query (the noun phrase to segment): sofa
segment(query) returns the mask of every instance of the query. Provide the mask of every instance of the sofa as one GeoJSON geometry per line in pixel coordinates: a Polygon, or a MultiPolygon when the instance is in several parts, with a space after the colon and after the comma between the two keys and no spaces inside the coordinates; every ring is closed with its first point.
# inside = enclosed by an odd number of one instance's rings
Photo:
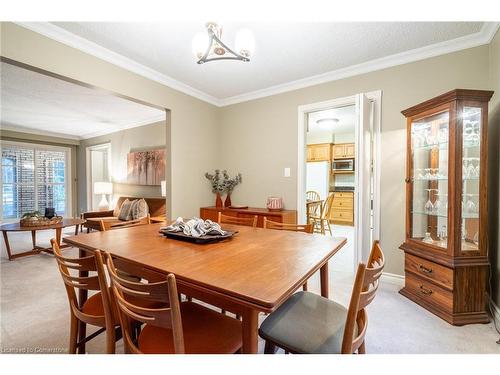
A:
{"type": "MultiPolygon", "coordinates": [[[[94,211],[82,213],[80,217],[86,221],[83,226],[87,228],[87,233],[91,230],[100,230],[101,226],[101,220],[109,224],[123,224],[132,223],[135,221],[123,221],[118,218],[121,206],[126,199],[132,200],[141,199],[140,197],[120,197],[118,200],[114,209],[105,211],[94,211]]],[[[149,215],[152,217],[164,217],[166,213],[166,209],[165,198],[143,198],[147,203],[149,210],[149,215]]]]}

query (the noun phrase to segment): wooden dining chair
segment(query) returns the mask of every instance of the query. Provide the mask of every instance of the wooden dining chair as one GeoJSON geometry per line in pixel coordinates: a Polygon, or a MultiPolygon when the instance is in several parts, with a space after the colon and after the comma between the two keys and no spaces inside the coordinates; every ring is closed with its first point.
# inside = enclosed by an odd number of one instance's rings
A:
{"type": "Polygon", "coordinates": [[[327,229],[332,236],[332,232],[330,222],[331,211],[334,197],[334,193],[330,193],[324,203],[319,216],[311,215],[311,221],[313,224],[313,228],[314,232],[317,232],[322,234],[326,234],[327,229]]]}
{"type": "Polygon", "coordinates": [[[256,215],[252,217],[248,218],[240,217],[236,217],[222,214],[220,211],[218,214],[218,221],[216,221],[220,224],[231,224],[249,226],[253,227],[257,227],[257,222],[258,218],[256,215]]]}
{"type": "Polygon", "coordinates": [[[319,193],[318,193],[315,191],[307,191],[306,194],[306,200],[309,201],[320,201],[321,199],[319,193]]]}
{"type": "MultiPolygon", "coordinates": [[[[216,354],[235,353],[241,350],[242,340],[242,329],[241,322],[193,302],[179,302],[176,280],[174,274],[169,274],[164,281],[142,282],[133,282],[119,276],[118,270],[130,272],[128,268],[121,268],[128,262],[121,258],[119,266],[108,253],[105,258],[111,282],[114,300],[116,304],[123,331],[125,349],[127,353],[139,354],[143,353],[152,354],[185,353],[216,354]],[[145,308],[131,301],[130,296],[135,300],[152,301],[165,304],[164,308],[145,308]],[[130,320],[138,321],[145,324],[138,336],[134,341],[134,330],[130,320]]],[[[142,275],[143,279],[147,279],[147,275],[142,275]]],[[[136,269],[134,273],[140,272],[136,269]]]]}
{"type": "Polygon", "coordinates": [[[118,336],[115,331],[115,327],[119,324],[118,317],[113,312],[109,292],[104,274],[98,271],[94,255],[77,258],[70,258],[63,256],[56,240],[52,238],[51,243],[53,252],[57,262],[58,268],[64,283],[70,307],[70,333],[69,354],[75,354],[78,348],[79,353],[85,353],[85,343],[106,331],[106,351],[109,355],[115,352],[115,341],[118,336]],[[77,297],[77,290],[98,291],[81,304],[77,297]],[[101,327],[96,332],[86,337],[86,324],[94,326],[101,327]],[[73,275],[70,270],[90,272],[94,274],[83,277],[73,275]],[[77,336],[80,328],[81,337],[77,336]]]}
{"type": "MultiPolygon", "coordinates": [[[[291,231],[309,233],[309,234],[313,233],[313,224],[287,224],[271,221],[264,217],[263,222],[263,227],[266,229],[284,230],[291,231]]],[[[302,286],[304,291],[308,291],[308,282],[306,281],[302,286]]]]}
{"type": "Polygon", "coordinates": [[[317,201],[308,201],[306,204],[306,211],[307,223],[310,224],[314,224],[314,218],[319,218],[322,216],[323,202],[324,201],[319,200],[317,201]]]}
{"type": "Polygon", "coordinates": [[[151,219],[149,213],[146,217],[130,221],[126,221],[125,223],[108,222],[104,220],[100,220],[100,231],[105,231],[115,229],[120,229],[133,227],[142,225],[146,225],[151,224],[151,219]]]}
{"type": "Polygon", "coordinates": [[[360,263],[357,270],[350,301],[348,308],[328,299],[309,292],[300,292],[293,295],[263,321],[259,330],[259,335],[266,341],[265,348],[265,353],[274,353],[277,346],[290,353],[340,354],[365,353],[365,337],[367,329],[367,317],[366,308],[373,300],[379,287],[379,280],[386,262],[378,241],[374,241],[368,261],[368,267],[360,263]]]}

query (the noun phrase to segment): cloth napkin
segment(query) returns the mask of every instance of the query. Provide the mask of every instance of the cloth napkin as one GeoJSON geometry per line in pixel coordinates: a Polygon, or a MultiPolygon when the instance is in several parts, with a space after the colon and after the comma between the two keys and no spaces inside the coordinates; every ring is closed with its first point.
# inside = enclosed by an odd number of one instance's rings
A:
{"type": "Polygon", "coordinates": [[[224,235],[228,232],[222,230],[219,224],[214,222],[210,220],[205,220],[196,217],[185,222],[182,217],[178,217],[174,223],[168,226],[159,228],[161,231],[174,232],[182,232],[186,235],[194,237],[200,237],[204,235],[224,235]]]}

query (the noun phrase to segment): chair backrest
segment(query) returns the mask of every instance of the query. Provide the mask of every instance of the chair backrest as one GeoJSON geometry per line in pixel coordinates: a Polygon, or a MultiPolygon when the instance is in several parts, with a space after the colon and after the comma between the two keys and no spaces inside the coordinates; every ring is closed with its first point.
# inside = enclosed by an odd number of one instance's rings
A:
{"type": "Polygon", "coordinates": [[[116,229],[128,228],[142,225],[146,225],[151,224],[151,221],[149,213],[146,217],[139,219],[124,222],[124,223],[109,222],[105,220],[100,220],[100,229],[101,231],[105,231],[109,230],[116,229]]]}
{"type": "Polygon", "coordinates": [[[100,326],[104,326],[108,323],[114,322],[114,317],[112,311],[112,307],[105,275],[103,272],[99,272],[94,255],[77,258],[70,258],[63,256],[57,241],[53,238],[51,241],[52,248],[57,264],[59,270],[63,280],[72,312],[79,319],[89,324],[100,326]],[[80,289],[94,291],[101,291],[102,297],[104,316],[89,315],[82,312],[80,306],[77,296],[76,289],[80,289]],[[75,273],[80,271],[89,272],[88,276],[83,276],[75,275],[75,273]],[[73,273],[69,270],[73,270],[73,273]]]}
{"type": "Polygon", "coordinates": [[[342,354],[351,354],[356,352],[364,343],[367,327],[367,316],[365,308],[372,302],[375,297],[379,284],[379,279],[382,273],[385,263],[385,258],[378,241],[374,241],[368,261],[368,266],[362,263],[358,265],[348,310],[343,339],[342,350],[342,354]]]}
{"type": "Polygon", "coordinates": [[[263,222],[263,228],[269,229],[282,230],[301,232],[309,233],[313,233],[313,224],[287,224],[271,221],[266,218],[268,217],[264,217],[263,222]]]}
{"type": "Polygon", "coordinates": [[[248,226],[257,227],[257,222],[258,218],[256,215],[252,217],[248,218],[237,217],[225,215],[220,212],[218,214],[218,223],[221,224],[225,223],[227,224],[231,224],[248,226]]]}
{"type": "MultiPolygon", "coordinates": [[[[180,306],[175,278],[174,274],[169,274],[165,280],[141,282],[131,281],[121,277],[118,271],[137,274],[142,271],[137,268],[130,268],[131,264],[125,260],[120,259],[119,263],[113,260],[110,255],[106,254],[106,263],[111,282],[114,300],[116,304],[120,319],[126,351],[132,353],[141,353],[133,339],[133,328],[130,321],[136,321],[163,328],[171,329],[172,331],[175,353],[181,354],[185,352],[180,306]],[[162,307],[156,308],[151,306],[143,307],[136,304],[139,299],[147,303],[152,301],[161,303],[162,307]],[[128,297],[134,298],[132,303],[128,297]]],[[[146,274],[141,274],[142,280],[146,280],[150,277],[146,274]]]]}
{"type": "MultiPolygon", "coordinates": [[[[166,212],[166,198],[143,198],[146,202],[148,206],[149,214],[153,217],[161,216],[165,216],[166,212]]],[[[132,200],[141,199],[140,197],[128,197],[122,196],[119,197],[115,206],[113,216],[118,217],[120,210],[121,206],[126,199],[132,200]]]]}
{"type": "Polygon", "coordinates": [[[306,200],[311,201],[320,201],[321,199],[319,193],[318,193],[315,191],[307,191],[306,194],[306,200]]]}
{"type": "Polygon", "coordinates": [[[320,201],[312,201],[307,203],[306,202],[306,206],[307,214],[306,212],[307,217],[311,217],[312,216],[316,217],[320,217],[322,208],[322,202],[320,201]]]}
{"type": "Polygon", "coordinates": [[[321,211],[322,219],[327,219],[330,217],[331,211],[332,206],[334,197],[334,193],[330,193],[324,203],[321,211]]]}

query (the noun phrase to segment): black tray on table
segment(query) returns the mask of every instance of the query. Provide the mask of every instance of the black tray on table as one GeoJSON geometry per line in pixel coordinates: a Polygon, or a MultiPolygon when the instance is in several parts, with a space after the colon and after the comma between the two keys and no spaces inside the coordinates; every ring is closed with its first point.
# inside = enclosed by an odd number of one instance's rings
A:
{"type": "Polygon", "coordinates": [[[162,235],[168,238],[180,240],[194,243],[201,244],[216,242],[224,240],[233,237],[238,231],[224,231],[227,233],[224,235],[219,234],[215,235],[204,235],[199,237],[195,237],[187,235],[182,232],[178,232],[160,231],[162,235]]]}

